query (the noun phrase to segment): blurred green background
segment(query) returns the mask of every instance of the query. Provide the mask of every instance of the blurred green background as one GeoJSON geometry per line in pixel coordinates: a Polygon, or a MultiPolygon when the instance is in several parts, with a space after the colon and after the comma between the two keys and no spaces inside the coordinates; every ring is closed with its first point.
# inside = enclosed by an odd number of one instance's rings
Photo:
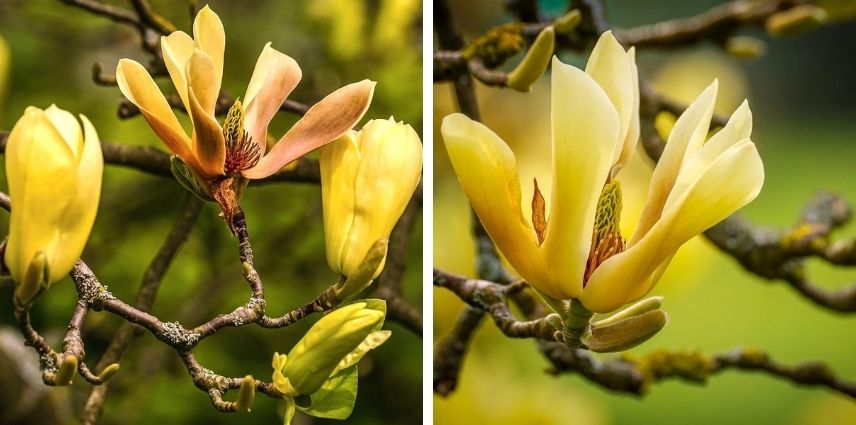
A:
{"type": "MultiPolygon", "coordinates": [[[[664,94],[679,102],[688,102],[716,77],[721,82],[717,112],[730,114],[743,98],[749,99],[755,120],[753,138],[765,163],[766,183],[761,195],[743,211],[751,220],[773,226],[786,226],[794,222],[804,202],[818,189],[830,189],[856,202],[853,165],[856,154],[856,65],[856,24],[836,24],[797,38],[771,39],[758,29],[741,32],[768,41],[768,54],[755,61],[739,61],[706,44],[672,51],[644,50],[636,52],[640,70],[664,94]]],[[[435,423],[548,424],[777,424],[781,425],[856,424],[856,402],[820,388],[801,388],[765,375],[748,372],[729,371],[714,377],[703,387],[673,380],[654,385],[644,398],[610,393],[574,375],[551,376],[543,372],[549,366],[532,341],[507,339],[487,319],[477,333],[464,365],[457,391],[447,398],[434,396],[435,423]]],[[[699,237],[683,247],[653,294],[663,295],[671,321],[658,336],[630,352],[639,356],[659,348],[675,350],[694,348],[713,353],[737,346],[759,346],[784,363],[822,359],[845,378],[856,381],[856,316],[837,314],[814,306],[785,284],[765,281],[750,274],[699,237]]],[[[528,94],[479,86],[477,90],[484,122],[510,144],[519,161],[524,200],[532,196],[531,179],[536,175],[541,186],[549,182],[549,80],[547,76],[528,94]]],[[[439,123],[455,108],[450,84],[434,85],[435,183],[434,264],[444,270],[469,275],[474,273],[474,248],[468,235],[469,213],[467,201],[455,178],[439,136],[439,123]]],[[[620,28],[697,14],[721,2],[696,0],[680,2],[615,0],[605,2],[611,21],[620,28]]],[[[455,22],[470,38],[511,19],[498,0],[450,1],[455,22]]],[[[624,234],[629,234],[643,202],[652,164],[640,149],[634,163],[620,174],[625,191],[624,234]]],[[[464,305],[446,290],[435,289],[435,340],[446,335],[464,305]]],[[[811,273],[831,289],[853,283],[856,272],[812,264],[811,273]]],[[[559,15],[567,2],[551,0],[538,2],[547,11],[559,15]]],[[[585,56],[562,53],[562,60],[584,66],[585,56]]],[[[854,236],[852,224],[837,236],[854,236]]]]}
{"type": "MultiPolygon", "coordinates": [[[[367,78],[378,82],[372,105],[365,119],[394,117],[422,130],[421,44],[421,4],[420,0],[211,1],[210,6],[221,16],[227,35],[224,88],[231,96],[243,96],[257,57],[266,42],[296,59],[303,71],[303,79],[290,98],[307,103],[315,102],[342,85],[367,78]]],[[[141,117],[123,121],[116,118],[119,89],[93,85],[90,72],[93,62],[102,62],[106,72],[112,74],[120,57],[147,60],[134,30],[54,0],[1,0],[0,5],[0,34],[10,49],[9,81],[0,111],[0,129],[9,130],[28,104],[44,108],[52,104],[90,117],[103,140],[164,148],[141,117]]],[[[266,284],[269,315],[280,315],[305,303],[337,279],[326,267],[319,187],[315,185],[278,183],[249,188],[243,200],[256,255],[256,265],[266,284]]],[[[105,172],[99,215],[83,257],[114,294],[127,302],[133,300],[143,272],[169,230],[186,193],[175,181],[109,165],[105,172]]],[[[146,334],[133,343],[108,393],[103,424],[280,423],[280,403],[259,395],[250,414],[220,414],[211,406],[207,395],[195,388],[175,353],[146,334]]],[[[213,204],[206,204],[188,241],[165,277],[154,312],[166,321],[178,320],[191,327],[245,302],[248,294],[237,257],[236,245],[213,204]]],[[[394,337],[360,364],[360,388],[356,408],[348,424],[410,424],[421,418],[421,339],[395,323],[388,323],[394,337]]],[[[205,366],[223,375],[242,376],[248,373],[269,381],[273,352],[287,352],[314,320],[314,316],[286,329],[266,330],[251,326],[225,330],[202,343],[195,352],[205,366]]],[[[73,423],[90,387],[79,378],[71,389],[45,388],[37,375],[26,383],[0,389],[4,397],[20,398],[19,407],[45,396],[51,406],[32,411],[27,423],[73,423]]],[[[60,282],[37,304],[32,311],[34,322],[58,350],[76,296],[70,282],[60,282]]],[[[87,362],[93,366],[121,322],[110,314],[93,312],[85,323],[87,362]]],[[[0,348],[20,365],[37,366],[35,351],[28,349],[15,357],[11,312],[11,283],[0,283],[0,348]]],[[[421,219],[410,241],[404,291],[408,302],[421,307],[421,219]]],[[[186,1],[151,0],[152,5],[186,32],[192,24],[186,1]]],[[[283,112],[269,130],[278,139],[297,117],[283,112]]],[[[298,414],[294,424],[341,422],[316,420],[298,414]]],[[[111,4],[129,8],[127,0],[104,0],[111,4]]],[[[8,420],[9,410],[0,409],[0,423],[8,420]]],[[[166,93],[175,93],[167,79],[162,86],[166,93]]],[[[0,42],[0,71],[5,56],[0,42]]],[[[2,219],[0,233],[6,232],[7,220],[2,219]]],[[[185,115],[179,115],[189,129],[185,115]]]]}

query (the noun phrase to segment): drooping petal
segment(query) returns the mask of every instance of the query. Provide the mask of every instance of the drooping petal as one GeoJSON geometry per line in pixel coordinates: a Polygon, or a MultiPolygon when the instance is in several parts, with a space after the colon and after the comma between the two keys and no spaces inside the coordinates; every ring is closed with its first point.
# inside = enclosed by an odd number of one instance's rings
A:
{"type": "Polygon", "coordinates": [[[585,71],[604,90],[618,113],[620,124],[619,136],[616,142],[621,144],[615,150],[613,162],[617,161],[622,154],[624,145],[627,140],[631,125],[634,121],[638,124],[638,87],[634,57],[627,53],[615,38],[610,30],[601,35],[588,60],[585,71]]]}
{"type": "Polygon", "coordinates": [[[719,222],[745,205],[756,197],[763,183],[764,175],[763,166],[754,144],[747,140],[743,140],[725,151],[714,160],[706,170],[669,209],[663,211],[662,217],[648,233],[626,251],[610,258],[599,266],[592,275],[584,292],[583,301],[586,307],[595,312],[609,312],[642,296],[652,285],[650,278],[664,262],[673,256],[679,247],[690,239],[719,222]]]}
{"type": "Polygon", "coordinates": [[[619,116],[603,89],[587,74],[554,58],[552,70],[552,83],[553,187],[546,236],[541,247],[546,263],[550,265],[552,288],[542,289],[554,298],[565,299],[578,296],[582,290],[585,267],[591,244],[596,204],[607,178],[618,145],[620,125],[619,116]]]}
{"type": "Polygon", "coordinates": [[[258,59],[247,89],[244,101],[246,105],[245,128],[252,140],[258,144],[262,155],[266,149],[266,135],[268,126],[271,120],[285,100],[299,82],[302,76],[301,70],[297,63],[290,57],[270,47],[270,42],[264,48],[258,59]]]}
{"type": "Polygon", "coordinates": [[[193,37],[196,47],[201,49],[212,59],[214,67],[214,76],[213,78],[216,82],[216,88],[215,92],[219,92],[222,79],[223,71],[225,40],[225,33],[223,25],[218,15],[214,12],[207,5],[199,11],[193,25],[193,37]]]}
{"type": "Polygon", "coordinates": [[[548,278],[546,266],[539,252],[534,230],[524,216],[521,207],[521,192],[515,157],[507,145],[498,136],[485,126],[458,112],[445,117],[441,127],[443,139],[456,175],[480,221],[499,250],[512,266],[533,285],[546,292],[557,295],[548,278]]]}
{"type": "Polygon", "coordinates": [[[76,171],[76,178],[72,179],[76,184],[74,195],[62,216],[60,225],[63,230],[57,243],[60,248],[54,260],[51,264],[51,278],[59,279],[71,269],[83,250],[93,226],[99,203],[103,170],[103,159],[99,137],[93,125],[84,115],[80,115],[85,136],[76,171]],[[54,276],[55,272],[60,275],[54,276]]]}
{"type": "Polygon", "coordinates": [[[320,147],[340,137],[352,128],[362,117],[368,109],[374,91],[375,81],[364,80],[338,89],[310,108],[307,112],[254,167],[241,173],[246,177],[252,179],[260,179],[271,175],[287,164],[320,147]]]}
{"type": "Polygon", "coordinates": [[[654,170],[649,187],[648,198],[642,212],[637,227],[629,241],[630,246],[638,242],[660,218],[665,203],[686,158],[700,147],[704,141],[709,129],[716,98],[718,83],[716,80],[706,88],[678,119],[670,134],[663,152],[654,170]]]}
{"type": "Polygon", "coordinates": [[[5,254],[5,261],[13,278],[19,283],[37,251],[43,251],[49,264],[54,264],[58,251],[63,248],[57,246],[62,215],[71,200],[68,194],[75,192],[75,180],[67,176],[74,174],[77,161],[64,138],[41,109],[28,107],[9,135],[6,151],[6,171],[12,205],[9,234],[5,254]]]}
{"type": "Polygon", "coordinates": [[[207,54],[198,49],[192,55],[188,65],[187,74],[189,78],[189,88],[188,92],[190,108],[194,130],[193,137],[193,148],[200,167],[197,171],[205,177],[209,178],[223,174],[225,159],[225,142],[222,130],[214,115],[214,110],[219,91],[214,91],[213,82],[213,63],[207,54]]]}
{"type": "Polygon", "coordinates": [[[328,144],[320,149],[319,159],[322,187],[322,201],[327,259],[330,268],[340,274],[344,274],[343,255],[353,222],[354,202],[356,195],[354,183],[360,159],[359,139],[355,131],[351,131],[335,141],[328,144]]]}
{"type": "Polygon", "coordinates": [[[160,90],[143,66],[136,62],[128,59],[123,59],[119,61],[116,75],[118,86],[125,97],[139,108],[141,112],[154,131],[172,152],[190,164],[190,162],[196,163],[191,150],[190,141],[160,90]]]}
{"type": "Polygon", "coordinates": [[[736,110],[724,127],[707,141],[700,149],[688,156],[678,175],[673,188],[665,203],[664,210],[669,208],[707,169],[719,155],[732,146],[741,141],[749,139],[752,128],[752,118],[751,111],[748,106],[748,102],[744,101],[742,105],[736,110]]]}
{"type": "Polygon", "coordinates": [[[181,31],[176,31],[168,36],[161,36],[161,48],[165,65],[173,83],[184,105],[186,110],[190,110],[188,94],[188,83],[186,74],[187,64],[193,54],[195,48],[193,39],[187,34],[181,31]]]}

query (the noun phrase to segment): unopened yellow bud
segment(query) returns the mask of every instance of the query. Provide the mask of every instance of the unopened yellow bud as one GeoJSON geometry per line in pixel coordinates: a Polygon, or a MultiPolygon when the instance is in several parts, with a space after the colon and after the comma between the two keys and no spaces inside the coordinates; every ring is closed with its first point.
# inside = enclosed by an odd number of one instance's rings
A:
{"type": "Polygon", "coordinates": [[[68,112],[52,106],[44,110],[29,106],[10,132],[6,149],[6,171],[12,205],[8,239],[4,257],[4,261],[18,287],[16,291],[19,302],[27,303],[43,289],[67,275],[82,252],[94,222],[99,200],[103,167],[103,158],[97,133],[87,118],[81,115],[80,121],[68,112]]]}
{"type": "Polygon", "coordinates": [[[286,396],[309,395],[317,391],[328,378],[338,369],[339,364],[355,364],[366,351],[379,345],[384,341],[376,342],[382,337],[376,334],[385,317],[385,303],[378,300],[363,301],[344,306],[329,313],[316,322],[297,344],[292,349],[287,356],[275,354],[273,364],[274,370],[273,379],[274,387],[286,396]],[[357,350],[356,360],[348,360],[349,356],[357,350]]]}
{"type": "Polygon", "coordinates": [[[556,19],[553,24],[554,29],[557,33],[566,34],[571,32],[575,30],[582,21],[582,17],[581,12],[577,9],[573,9],[564,15],[556,19]]]}
{"type": "MultiPolygon", "coordinates": [[[[364,274],[364,263],[376,242],[387,240],[395,224],[404,211],[419,181],[422,165],[422,146],[418,134],[408,125],[390,120],[371,120],[358,132],[353,131],[320,149],[320,161],[323,212],[327,258],[330,268],[337,273],[348,278],[364,274]]],[[[377,277],[382,270],[385,257],[385,245],[382,259],[370,273],[368,281],[359,279],[365,283],[377,277]]]]}
{"type": "Polygon", "coordinates": [[[113,363],[108,366],[98,375],[102,382],[106,382],[112,378],[119,370],[121,366],[117,363],[113,363]]]}
{"type": "Polygon", "coordinates": [[[60,386],[66,386],[71,384],[77,370],[79,363],[77,357],[73,355],[70,355],[65,357],[59,366],[55,376],[55,385],[60,386]]]}
{"type": "Polygon", "coordinates": [[[640,315],[659,308],[662,304],[663,298],[662,296],[653,296],[639,301],[605,318],[592,323],[592,327],[601,327],[613,324],[625,319],[628,318],[640,315]]]}
{"type": "Polygon", "coordinates": [[[243,379],[240,386],[237,400],[235,402],[235,407],[237,411],[249,412],[253,403],[255,394],[255,379],[250,375],[246,375],[243,379]]]}
{"type": "Polygon", "coordinates": [[[812,5],[807,4],[794,7],[784,11],[776,13],[769,17],[765,22],[765,27],[768,33],[774,37],[800,35],[811,31],[817,28],[827,21],[828,17],[827,12],[822,8],[812,5]]]}
{"type": "Polygon", "coordinates": [[[512,72],[509,73],[506,83],[507,86],[521,92],[529,92],[533,84],[544,74],[553,54],[555,45],[555,32],[552,26],[549,26],[541,31],[529,49],[525,57],[512,72]]]}
{"type": "Polygon", "coordinates": [[[606,325],[592,327],[590,339],[586,344],[591,351],[603,353],[623,351],[634,347],[646,341],[658,333],[668,322],[668,315],[663,310],[653,310],[639,315],[635,315],[606,325]]]}
{"type": "Polygon", "coordinates": [[[725,44],[726,51],[731,55],[739,59],[754,59],[763,56],[766,52],[766,44],[761,40],[753,37],[745,36],[736,36],[728,39],[725,44]]]}

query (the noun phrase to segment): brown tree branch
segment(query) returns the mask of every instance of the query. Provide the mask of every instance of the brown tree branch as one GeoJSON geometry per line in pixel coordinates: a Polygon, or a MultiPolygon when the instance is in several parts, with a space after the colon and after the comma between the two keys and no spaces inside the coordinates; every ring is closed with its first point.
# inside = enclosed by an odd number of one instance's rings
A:
{"type": "MultiPolygon", "coordinates": [[[[143,279],[135,299],[135,307],[142,311],[149,311],[153,305],[160,285],[167,270],[178,251],[189,235],[198,216],[202,209],[202,202],[192,194],[188,194],[180,211],[177,219],[157,253],[148,266],[144,274],[143,279]]],[[[136,332],[139,328],[126,322],[122,324],[116,333],[96,366],[96,370],[103,370],[111,364],[120,362],[131,341],[140,333],[136,332]]],[[[101,414],[107,391],[109,385],[105,384],[91,389],[83,410],[81,420],[82,424],[92,424],[96,423],[101,414]]]]}

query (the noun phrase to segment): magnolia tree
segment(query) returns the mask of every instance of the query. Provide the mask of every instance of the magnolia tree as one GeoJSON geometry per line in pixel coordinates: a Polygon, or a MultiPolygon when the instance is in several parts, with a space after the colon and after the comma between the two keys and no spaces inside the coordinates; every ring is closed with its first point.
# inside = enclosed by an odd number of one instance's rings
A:
{"type": "Polygon", "coordinates": [[[434,82],[452,82],[458,112],[438,118],[442,140],[454,173],[472,208],[473,235],[477,246],[477,276],[461,276],[435,267],[433,284],[454,294],[467,305],[450,331],[435,345],[434,392],[444,397],[454,392],[471,337],[486,316],[506,337],[533,339],[555,373],[576,373],[604,389],[642,395],[651,384],[672,377],[698,382],[726,369],[756,370],[800,384],[822,386],[856,399],[856,384],[841,379],[824,363],[780,364],[764,351],[741,348],[721,354],[657,351],[649,356],[600,356],[593,353],[621,353],[655,337],[669,321],[660,296],[648,296],[681,246],[701,233],[725,254],[734,257],[750,273],[792,285],[796,295],[834,312],[856,312],[856,294],[852,287],[832,292],[814,284],[804,270],[804,259],[814,257],[839,266],[854,264],[853,240],[830,241],[830,234],[850,218],[850,208],[838,197],[824,193],[809,203],[799,224],[793,230],[763,230],[735,213],[756,198],[764,183],[764,164],[752,140],[752,111],[745,100],[729,117],[713,113],[719,85],[715,79],[688,105],[674,105],[655,92],[636,64],[636,53],[649,48],[673,49],[708,41],[738,57],[759,57],[764,51],[763,41],[737,34],[742,28],[760,26],[772,36],[798,35],[818,27],[832,17],[841,19],[854,12],[849,2],[776,1],[731,1],[696,16],[625,29],[612,28],[602,1],[569,1],[564,16],[549,16],[535,1],[506,1],[507,11],[516,19],[471,39],[462,38],[449,4],[442,0],[435,2],[435,32],[440,48],[434,52],[434,82]],[[492,129],[482,123],[474,83],[526,92],[549,70],[551,157],[551,193],[542,194],[537,180],[532,182],[532,199],[523,199],[515,152],[492,129]],[[646,198],[632,234],[621,234],[622,187],[617,178],[632,156],[642,154],[655,162],[646,198]],[[582,68],[567,64],[555,56],[570,51],[582,53],[589,58],[582,68]],[[523,59],[507,72],[501,65],[521,52],[523,59]],[[531,215],[524,213],[523,203],[531,203],[531,215]]]}
{"type": "Polygon", "coordinates": [[[392,334],[383,324],[390,317],[418,334],[422,326],[418,311],[400,297],[406,242],[419,209],[422,144],[411,126],[391,118],[369,120],[359,131],[352,130],[364,116],[371,117],[371,101],[377,82],[365,80],[343,86],[311,106],[286,99],[302,78],[298,62],[269,43],[262,48],[243,98],[231,99],[221,90],[227,36],[219,16],[208,6],[195,10],[191,33],[179,30],[144,0],[131,1],[127,9],[95,1],[66,1],[73,6],[138,29],[149,60],[146,66],[130,59],[118,59],[114,78],[96,70],[97,82],[116,85],[129,103],[123,103],[123,117],[141,116],[170,153],[99,141],[98,131],[89,119],[52,105],[46,108],[28,107],[9,133],[2,133],[9,193],[0,196],[2,207],[9,211],[9,235],[2,247],[4,272],[15,284],[10,304],[25,343],[37,352],[43,383],[67,387],[79,376],[93,386],[81,410],[84,423],[96,423],[104,404],[107,382],[122,372],[121,357],[138,330],[145,330],[180,357],[190,378],[186,382],[207,393],[214,408],[222,412],[249,412],[258,393],[284,402],[284,422],[290,424],[297,411],[319,418],[348,419],[357,397],[358,365],[365,355],[388,340],[392,334]],[[104,164],[119,164],[170,176],[190,192],[173,227],[147,271],[134,303],[115,297],[98,277],[98,270],[80,258],[97,216],[104,164]],[[262,275],[256,269],[248,222],[241,206],[242,195],[254,181],[319,182],[327,263],[339,279],[300,307],[278,317],[267,313],[278,301],[266,298],[262,275]],[[217,210],[238,251],[233,263],[241,270],[249,290],[247,302],[198,324],[185,324],[150,313],[163,275],[199,216],[217,210]],[[203,366],[193,351],[204,340],[227,328],[257,326],[275,331],[316,315],[321,316],[285,354],[270,352],[273,367],[268,376],[226,376],[203,366]],[[61,347],[41,335],[31,321],[31,312],[40,308],[40,298],[70,275],[78,297],[63,303],[71,317],[61,347]],[[87,358],[85,321],[91,311],[106,311],[129,323],[120,328],[96,364],[87,358]],[[270,134],[269,123],[280,112],[300,117],[285,134],[270,134]],[[187,112],[191,127],[182,126],[174,110],[187,112]],[[172,80],[169,89],[162,91],[154,79],[172,80]],[[369,298],[367,289],[380,278],[383,282],[369,298]],[[317,161],[303,157],[317,149],[320,153],[317,161]],[[206,202],[218,205],[216,210],[201,208],[206,202]]]}

